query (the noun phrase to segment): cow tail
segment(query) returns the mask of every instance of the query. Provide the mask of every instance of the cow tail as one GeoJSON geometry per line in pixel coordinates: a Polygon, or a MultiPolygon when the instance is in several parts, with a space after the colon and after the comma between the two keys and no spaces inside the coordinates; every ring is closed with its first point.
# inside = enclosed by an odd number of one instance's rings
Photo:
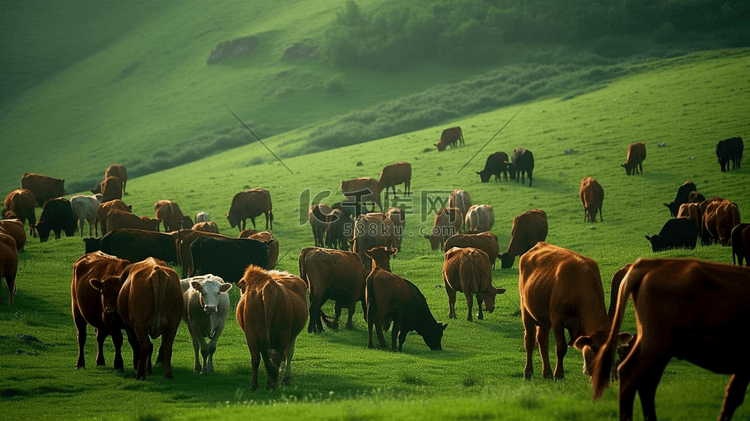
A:
{"type": "Polygon", "coordinates": [[[280,297],[283,288],[273,279],[269,279],[267,284],[263,291],[264,323],[264,336],[268,357],[266,361],[275,367],[275,371],[279,369],[272,363],[277,352],[282,352],[284,351],[273,348],[272,337],[272,323],[274,316],[274,309],[283,307],[280,297]]]}
{"type": "Polygon", "coordinates": [[[168,285],[168,276],[160,267],[155,267],[152,279],[152,284],[154,295],[154,307],[155,315],[153,320],[153,324],[151,328],[151,337],[154,338],[158,336],[162,329],[162,327],[168,323],[162,314],[162,309],[166,294],[166,290],[168,285]]]}
{"type": "Polygon", "coordinates": [[[374,280],[374,276],[371,275],[366,278],[366,291],[365,297],[366,311],[364,312],[365,320],[366,321],[374,320],[377,313],[377,309],[376,300],[374,294],[374,288],[373,284],[374,280]]]}
{"type": "Polygon", "coordinates": [[[614,362],[614,357],[616,349],[619,343],[619,336],[626,308],[627,302],[630,297],[632,292],[639,286],[643,277],[638,268],[640,259],[636,263],[632,265],[623,279],[620,285],[617,301],[617,304],[608,339],[604,346],[601,348],[593,362],[592,379],[591,379],[594,392],[593,398],[595,400],[601,397],[605,389],[609,386],[611,369],[614,362]]]}

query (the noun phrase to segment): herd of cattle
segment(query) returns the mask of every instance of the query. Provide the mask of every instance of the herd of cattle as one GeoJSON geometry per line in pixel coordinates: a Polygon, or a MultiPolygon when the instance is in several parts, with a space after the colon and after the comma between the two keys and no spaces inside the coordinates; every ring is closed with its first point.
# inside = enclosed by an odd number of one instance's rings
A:
{"type": "MultiPolygon", "coordinates": [[[[242,293],[235,315],[245,335],[252,361],[252,389],[258,389],[257,372],[262,359],[267,372],[267,389],[289,381],[296,337],[308,323],[308,333],[338,327],[342,308],[348,309],[348,329],[359,301],[368,325],[369,347],[374,348],[373,327],[380,347],[387,348],[384,331],[391,330],[390,349],[400,351],[409,332],[416,331],[431,350],[440,350],[446,325],[435,320],[419,287],[390,270],[389,259],[400,249],[406,218],[403,210],[393,207],[383,210],[379,194],[404,183],[404,194],[410,194],[411,164],[402,161],[384,167],[378,179],[364,177],[340,182],[344,200],[333,205],[314,204],[307,213],[316,246],[303,248],[299,256],[299,276],[274,270],[280,245],[268,231],[274,226],[270,192],[259,187],[235,194],[226,217],[240,232],[239,238],[224,237],[206,212],[197,213],[194,223],[172,200],[158,200],[154,205],[155,218],[134,215],[122,200],[128,175],[119,164],[108,168],[94,195],[65,198],[63,180],[27,172],[22,179],[22,187],[6,196],[0,230],[0,278],[5,277],[13,306],[18,256],[26,241],[25,221],[29,222],[29,235],[46,242],[50,232],[71,236],[88,221],[90,238],[84,239],[87,253],[74,263],[71,293],[79,350],[76,368],[85,368],[84,347],[88,324],[96,328],[98,365],[105,365],[102,350],[105,338],[111,334],[115,348],[114,368],[123,369],[122,330],[126,331],[137,379],[145,379],[151,372],[152,338],[163,337],[156,361],[165,364],[165,377],[171,378],[172,344],[181,320],[186,321],[195,349],[195,372],[213,372],[213,356],[230,308],[227,292],[236,284],[242,293]],[[245,220],[265,215],[267,231],[246,230],[245,220]],[[334,301],[334,316],[326,315],[321,308],[329,300],[334,301]],[[182,277],[168,266],[168,262],[182,266],[182,277]],[[34,207],[43,207],[37,221],[34,207]]],[[[492,286],[491,272],[498,257],[502,268],[510,268],[518,255],[520,300],[526,355],[525,378],[533,376],[532,354],[536,343],[540,348],[543,378],[564,379],[563,358],[571,344],[584,354],[584,372],[591,376],[596,398],[600,396],[610,379],[620,375],[620,417],[630,418],[635,392],[640,394],[645,418],[655,419],[653,395],[667,362],[674,356],[720,373],[733,374],[720,419],[729,419],[743,399],[749,373],[736,333],[750,315],[750,270],[742,267],[743,259],[749,267],[750,224],[741,224],[737,204],[721,198],[706,199],[692,182],[684,183],[668,207],[672,215],[658,235],[646,236],[655,252],[678,247],[694,248],[697,243],[730,245],[739,267],[688,259],[641,259],[620,269],[612,279],[609,313],[597,263],[588,257],[545,242],[548,230],[546,212],[534,208],[514,218],[509,246],[502,254],[492,229],[495,217],[491,205],[473,205],[469,193],[459,189],[451,192],[447,206],[436,213],[431,233],[424,235],[433,250],[445,252],[442,273],[449,306],[449,318],[455,318],[456,293],[465,294],[469,321],[473,320],[473,303],[476,296],[479,319],[494,311],[496,296],[506,290],[492,286]],[[639,335],[620,331],[628,298],[634,301],[639,335]],[[557,364],[553,373],[548,354],[550,332],[554,335],[557,364]]],[[[509,159],[504,151],[491,154],[479,175],[482,182],[527,176],[531,187],[534,160],[532,152],[518,147],[509,159]]],[[[594,178],[586,177],[581,181],[580,196],[586,222],[602,221],[603,188],[594,178]]],[[[740,167],[743,145],[740,137],[720,141],[716,151],[722,171],[740,167]]],[[[625,167],[627,175],[640,173],[646,154],[643,142],[629,145],[625,167]]],[[[444,130],[437,150],[465,142],[460,126],[444,130]]]]}

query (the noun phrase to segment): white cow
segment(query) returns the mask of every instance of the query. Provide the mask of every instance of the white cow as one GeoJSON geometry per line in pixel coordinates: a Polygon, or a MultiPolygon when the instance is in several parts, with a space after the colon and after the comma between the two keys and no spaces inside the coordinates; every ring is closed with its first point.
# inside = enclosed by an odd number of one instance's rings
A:
{"type": "Polygon", "coordinates": [[[494,223],[494,212],[491,206],[487,205],[474,205],[469,208],[465,218],[465,223],[470,233],[490,232],[494,223]]]}
{"type": "Polygon", "coordinates": [[[93,231],[98,237],[98,224],[96,223],[97,215],[96,211],[101,202],[102,195],[100,194],[90,196],[82,195],[73,196],[70,200],[71,207],[74,214],[79,222],[81,234],[82,238],[84,235],[84,221],[88,221],[90,230],[90,237],[93,237],[92,228],[93,226],[93,231]]]}
{"type": "Polygon", "coordinates": [[[218,339],[223,331],[227,314],[229,309],[229,298],[227,292],[232,288],[231,284],[224,282],[222,278],[208,274],[180,280],[184,299],[184,306],[183,319],[186,323],[192,338],[195,355],[194,371],[204,374],[213,372],[213,357],[218,339]],[[199,358],[199,349],[203,359],[202,367],[199,358]],[[211,340],[207,345],[205,338],[211,340]]]}
{"type": "Polygon", "coordinates": [[[210,222],[210,217],[208,213],[202,211],[198,213],[197,213],[195,217],[195,224],[199,223],[200,222],[210,222]]]}

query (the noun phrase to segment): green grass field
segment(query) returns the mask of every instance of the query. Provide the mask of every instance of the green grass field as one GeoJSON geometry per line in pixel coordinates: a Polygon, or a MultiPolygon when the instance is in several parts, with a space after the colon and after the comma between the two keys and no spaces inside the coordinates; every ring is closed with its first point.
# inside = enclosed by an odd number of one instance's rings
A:
{"type": "MultiPolygon", "coordinates": [[[[94,367],[95,341],[91,328],[86,348],[87,370],[75,371],[76,336],[70,313],[69,288],[72,264],[84,251],[79,236],[40,244],[32,239],[21,256],[15,307],[0,306],[0,409],[3,419],[203,419],[214,415],[227,420],[251,417],[283,419],[520,419],[558,420],[616,419],[617,388],[610,388],[601,400],[593,403],[587,377],[581,373],[582,357],[572,348],[565,359],[567,379],[557,383],[540,379],[541,361],[535,354],[536,378],[524,381],[523,329],[519,315],[517,259],[512,269],[493,270],[493,285],[509,289],[497,302],[497,310],[482,321],[466,322],[466,304],[458,299],[457,320],[447,320],[448,306],[441,279],[442,253],[432,251],[420,232],[431,226],[430,201],[457,187],[469,191],[475,204],[491,204],[495,213],[494,231],[503,250],[507,246],[513,217],[531,208],[546,210],[550,228],[547,241],[594,258],[598,262],[607,298],[610,278],[618,268],[641,257],[687,257],[731,263],[731,248],[715,246],[653,254],[644,236],[656,234],[670,215],[662,203],[671,202],[679,185],[690,179],[706,197],[722,196],[737,203],[742,215],[750,214],[749,167],[721,174],[714,152],[717,140],[735,136],[747,137],[750,126],[749,49],[708,52],[649,64],[599,90],[568,99],[554,98],[467,117],[438,127],[344,148],[286,159],[292,175],[257,143],[212,156],[204,160],[129,181],[127,201],[137,215],[153,215],[153,203],[160,199],[176,200],[188,215],[207,210],[224,234],[235,235],[224,216],[235,193],[250,187],[266,187],[273,196],[275,219],[273,233],[281,245],[279,268],[296,274],[299,249],[314,244],[310,227],[299,222],[315,196],[330,204],[341,199],[339,181],[360,176],[377,177],[384,165],[405,159],[413,165],[412,197],[397,204],[408,210],[404,243],[391,268],[420,287],[438,321],[448,323],[441,352],[430,352],[419,336],[411,333],[401,354],[367,349],[367,329],[358,308],[354,330],[299,335],[292,386],[273,391],[250,391],[250,357],[233,313],[216,352],[216,373],[205,377],[192,372],[192,348],[187,330],[182,325],[175,343],[174,381],[164,381],[160,367],[146,382],[134,382],[132,368],[120,373],[111,370],[113,349],[108,339],[105,368],[94,367]],[[489,153],[527,147],[536,157],[533,186],[505,182],[481,184],[477,175],[489,153]],[[585,223],[578,193],[581,177],[594,176],[604,188],[603,222],[585,223]],[[645,142],[648,152],[643,175],[627,177],[621,166],[628,143],[645,142]],[[463,127],[467,146],[438,153],[433,146],[443,128],[456,124],[463,127]],[[458,172],[518,110],[518,116],[462,170],[458,172]],[[17,338],[18,333],[36,336],[43,344],[27,344],[17,338]]],[[[656,398],[659,419],[715,419],[729,378],[675,360],[667,368],[656,398]]],[[[301,131],[268,139],[270,148],[279,148],[298,137],[301,131]]],[[[735,414],[735,419],[750,419],[746,405],[735,414]]],[[[629,312],[625,328],[634,329],[634,316],[629,312]]],[[[239,298],[236,288],[230,291],[233,307],[239,298]]],[[[123,354],[128,361],[131,349],[125,345],[123,354]]],[[[7,301],[7,287],[3,284],[0,290],[7,301]]],[[[642,419],[636,404],[636,419],[642,419]]]]}

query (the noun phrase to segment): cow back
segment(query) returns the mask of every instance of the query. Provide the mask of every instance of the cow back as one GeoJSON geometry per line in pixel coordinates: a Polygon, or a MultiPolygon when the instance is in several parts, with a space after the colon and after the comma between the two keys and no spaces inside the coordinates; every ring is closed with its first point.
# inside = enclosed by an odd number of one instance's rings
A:
{"type": "Polygon", "coordinates": [[[36,200],[37,206],[42,207],[46,201],[50,199],[64,196],[65,192],[64,185],[64,179],[54,178],[44,175],[32,173],[25,173],[21,180],[22,189],[28,190],[32,193],[36,200]]]}

